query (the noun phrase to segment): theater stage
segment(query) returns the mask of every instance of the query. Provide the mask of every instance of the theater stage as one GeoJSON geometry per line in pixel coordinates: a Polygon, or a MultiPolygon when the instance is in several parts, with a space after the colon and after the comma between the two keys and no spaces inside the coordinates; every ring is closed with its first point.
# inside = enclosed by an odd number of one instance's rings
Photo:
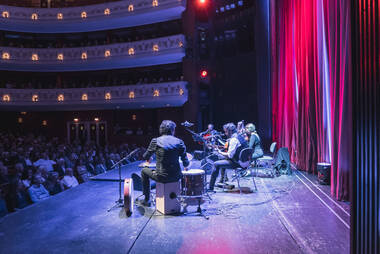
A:
{"type": "MultiPolygon", "coordinates": [[[[217,192],[212,195],[212,202],[202,205],[209,220],[194,215],[164,216],[150,208],[137,207],[131,217],[126,217],[121,208],[106,212],[118,197],[118,183],[111,181],[91,181],[52,197],[46,200],[4,217],[0,221],[0,253],[7,253],[288,253],[349,253],[349,216],[347,204],[335,202],[325,193],[329,188],[316,185],[315,179],[297,171],[290,176],[282,176],[274,178],[256,178],[258,191],[247,194],[217,192]]],[[[122,168],[126,175],[138,170],[136,162],[122,168]]],[[[112,179],[118,174],[113,170],[100,177],[112,179]]],[[[252,179],[242,180],[242,186],[252,187],[252,179]]],[[[196,207],[188,207],[188,211],[195,211],[196,207]]]]}

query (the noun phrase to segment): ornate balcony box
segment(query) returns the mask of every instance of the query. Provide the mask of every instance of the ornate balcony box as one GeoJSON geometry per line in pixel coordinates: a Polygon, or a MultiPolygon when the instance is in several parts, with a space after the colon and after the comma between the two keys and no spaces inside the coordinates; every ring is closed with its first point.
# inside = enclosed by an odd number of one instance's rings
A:
{"type": "Polygon", "coordinates": [[[137,26],[172,20],[181,18],[181,13],[185,10],[186,0],[125,0],[121,1],[85,6],[61,8],[26,8],[0,5],[0,30],[39,33],[62,33],[85,32],[114,29],[137,26]]]}
{"type": "Polygon", "coordinates": [[[68,71],[76,71],[99,70],[116,69],[138,67],[165,64],[181,62],[185,55],[184,44],[185,37],[180,34],[171,36],[147,40],[128,43],[122,43],[98,46],[75,48],[47,48],[43,49],[25,48],[0,47],[0,70],[23,71],[45,72],[68,71]]]}
{"type": "Polygon", "coordinates": [[[0,89],[0,110],[29,111],[53,111],[76,110],[92,110],[115,109],[136,109],[149,108],[178,107],[182,106],[188,99],[188,92],[186,88],[187,82],[183,81],[174,82],[120,86],[88,88],[60,89],[0,89]]]}

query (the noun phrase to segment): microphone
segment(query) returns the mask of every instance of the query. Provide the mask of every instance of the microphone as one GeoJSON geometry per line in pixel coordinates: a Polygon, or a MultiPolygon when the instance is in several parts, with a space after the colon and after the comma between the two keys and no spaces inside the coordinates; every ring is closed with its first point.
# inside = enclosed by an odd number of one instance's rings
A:
{"type": "Polygon", "coordinates": [[[184,122],[180,124],[185,127],[190,127],[194,125],[194,124],[187,121],[184,122]]]}

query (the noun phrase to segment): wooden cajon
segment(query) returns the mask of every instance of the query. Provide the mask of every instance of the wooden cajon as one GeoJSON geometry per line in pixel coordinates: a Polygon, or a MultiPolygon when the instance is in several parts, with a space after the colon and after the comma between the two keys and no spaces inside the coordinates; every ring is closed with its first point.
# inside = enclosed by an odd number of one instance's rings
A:
{"type": "Polygon", "coordinates": [[[156,208],[160,213],[164,214],[168,214],[179,213],[180,211],[180,204],[178,200],[177,201],[177,197],[180,193],[180,182],[178,181],[179,182],[165,183],[161,183],[157,182],[156,185],[156,208]]]}

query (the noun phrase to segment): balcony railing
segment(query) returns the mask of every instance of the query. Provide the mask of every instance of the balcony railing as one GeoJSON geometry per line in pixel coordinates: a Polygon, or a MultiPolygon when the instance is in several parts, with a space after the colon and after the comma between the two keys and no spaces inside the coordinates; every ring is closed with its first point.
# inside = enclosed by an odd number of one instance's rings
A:
{"type": "Polygon", "coordinates": [[[40,33],[61,33],[82,32],[104,30],[143,25],[166,21],[180,18],[186,4],[185,0],[128,0],[94,5],[64,8],[26,8],[0,5],[0,30],[40,33]]]}
{"type": "Polygon", "coordinates": [[[0,47],[0,52],[1,56],[0,63],[0,70],[25,71],[36,71],[40,72],[59,71],[72,71],[101,70],[137,67],[152,65],[166,64],[180,62],[185,55],[184,45],[185,41],[184,35],[173,35],[175,36],[164,37],[148,40],[126,43],[122,43],[89,47],[44,49],[22,48],[0,47]]]}
{"type": "Polygon", "coordinates": [[[0,110],[19,110],[24,111],[41,110],[79,110],[122,109],[158,108],[165,107],[176,107],[181,106],[188,100],[188,92],[186,88],[187,82],[183,81],[174,82],[151,84],[146,84],[111,87],[83,88],[65,89],[0,89],[0,110]]]}

